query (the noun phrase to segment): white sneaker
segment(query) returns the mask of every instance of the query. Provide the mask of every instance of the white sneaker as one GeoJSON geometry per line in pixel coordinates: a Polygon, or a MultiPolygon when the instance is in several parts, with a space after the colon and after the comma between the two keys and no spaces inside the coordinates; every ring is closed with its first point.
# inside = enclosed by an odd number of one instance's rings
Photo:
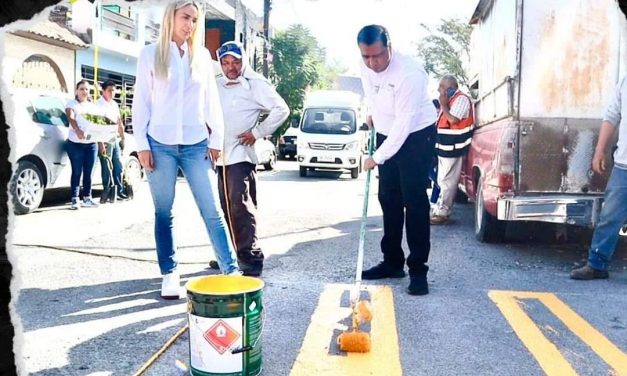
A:
{"type": "Polygon", "coordinates": [[[165,299],[180,299],[182,294],[181,293],[180,278],[179,273],[175,271],[170,273],[163,276],[161,291],[161,297],[165,299]]]}
{"type": "Polygon", "coordinates": [[[94,208],[99,206],[98,204],[93,201],[91,197],[86,197],[83,199],[83,203],[82,206],[85,207],[94,207],[94,208]]]}
{"type": "Polygon", "coordinates": [[[78,199],[72,199],[70,207],[70,210],[78,210],[80,208],[80,204],[78,199]]]}
{"type": "Polygon", "coordinates": [[[234,271],[225,275],[229,276],[241,276],[244,274],[241,271],[237,270],[238,271],[234,271]]]}

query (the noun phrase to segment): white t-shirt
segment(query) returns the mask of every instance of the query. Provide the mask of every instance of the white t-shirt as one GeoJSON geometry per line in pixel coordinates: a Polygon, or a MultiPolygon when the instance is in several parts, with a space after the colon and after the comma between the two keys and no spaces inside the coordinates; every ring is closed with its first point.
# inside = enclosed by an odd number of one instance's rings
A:
{"type": "MultiPolygon", "coordinates": [[[[103,115],[103,110],[96,105],[92,102],[88,101],[80,102],[75,99],[71,99],[66,105],[66,109],[69,108],[74,111],[74,117],[76,121],[79,128],[84,131],[86,128],[87,120],[82,117],[81,114],[86,113],[97,115],[103,115]]],[[[88,144],[93,143],[92,141],[82,140],[79,139],[73,127],[70,126],[68,137],[69,140],[76,143],[83,143],[88,144]]]]}
{"type": "Polygon", "coordinates": [[[97,105],[102,107],[105,116],[109,119],[117,124],[118,120],[120,120],[120,110],[119,106],[116,101],[112,99],[110,102],[106,101],[104,97],[101,96],[96,102],[97,105]]]}

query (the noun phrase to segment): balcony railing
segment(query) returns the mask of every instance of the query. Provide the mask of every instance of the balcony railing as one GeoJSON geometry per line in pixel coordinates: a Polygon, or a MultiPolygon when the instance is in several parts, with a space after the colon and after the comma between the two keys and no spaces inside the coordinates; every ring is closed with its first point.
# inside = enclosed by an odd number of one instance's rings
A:
{"type": "Polygon", "coordinates": [[[102,7],[102,28],[112,31],[117,35],[125,39],[133,41],[137,40],[136,26],[136,22],[132,19],[114,11],[102,7]]]}
{"type": "Polygon", "coordinates": [[[156,42],[158,38],[159,34],[159,24],[154,23],[149,21],[146,25],[145,28],[145,44],[148,44],[156,42]]]}

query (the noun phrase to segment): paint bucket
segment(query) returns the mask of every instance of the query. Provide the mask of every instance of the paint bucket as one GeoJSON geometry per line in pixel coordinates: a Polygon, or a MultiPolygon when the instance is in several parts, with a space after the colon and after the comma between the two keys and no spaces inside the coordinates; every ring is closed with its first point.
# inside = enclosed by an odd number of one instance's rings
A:
{"type": "Polygon", "coordinates": [[[193,279],[186,283],[189,333],[190,366],[192,376],[254,376],[260,374],[262,369],[262,349],[260,340],[263,328],[262,305],[262,290],[264,283],[261,279],[243,276],[212,275],[193,279]]]}

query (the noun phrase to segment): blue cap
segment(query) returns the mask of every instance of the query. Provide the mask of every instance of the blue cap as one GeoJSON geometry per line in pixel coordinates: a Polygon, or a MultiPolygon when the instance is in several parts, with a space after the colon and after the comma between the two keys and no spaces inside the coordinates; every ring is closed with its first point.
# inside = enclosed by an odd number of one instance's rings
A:
{"type": "Polygon", "coordinates": [[[238,59],[242,59],[242,49],[241,45],[236,42],[231,41],[229,42],[225,42],[216,52],[218,59],[222,59],[225,55],[229,55],[233,56],[238,59]]]}

